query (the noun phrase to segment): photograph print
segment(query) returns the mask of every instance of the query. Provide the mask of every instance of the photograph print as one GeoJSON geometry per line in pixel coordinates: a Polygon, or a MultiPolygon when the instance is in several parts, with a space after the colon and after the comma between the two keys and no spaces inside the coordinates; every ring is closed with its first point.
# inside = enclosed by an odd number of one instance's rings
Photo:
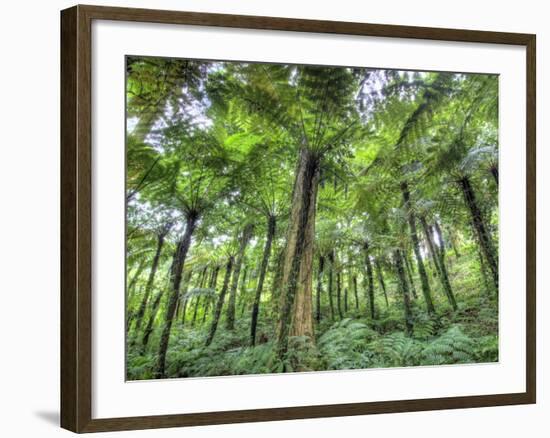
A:
{"type": "Polygon", "coordinates": [[[452,72],[410,71],[361,67],[304,65],[126,56],[126,379],[137,380],[427,366],[446,366],[499,361],[499,267],[498,141],[499,75],[452,72]]]}

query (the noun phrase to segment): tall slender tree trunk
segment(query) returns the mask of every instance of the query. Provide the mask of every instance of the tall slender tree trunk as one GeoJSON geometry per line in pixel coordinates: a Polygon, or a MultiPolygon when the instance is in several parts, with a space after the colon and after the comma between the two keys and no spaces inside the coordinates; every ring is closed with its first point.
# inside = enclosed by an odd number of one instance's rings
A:
{"type": "Polygon", "coordinates": [[[353,285],[354,294],[355,302],[355,308],[358,309],[359,309],[359,301],[358,292],[357,281],[357,277],[355,274],[352,279],[353,285]]]}
{"type": "MultiPolygon", "coordinates": [[[[452,248],[456,258],[459,259],[461,255],[458,249],[458,244],[457,240],[456,233],[451,230],[450,229],[449,235],[449,239],[451,248],[452,248]]],[[[444,254],[445,254],[445,244],[443,240],[442,230],[441,229],[438,222],[436,220],[435,225],[434,225],[440,241],[440,247],[444,254]]]]}
{"type": "Polygon", "coordinates": [[[272,243],[276,230],[276,217],[272,215],[268,216],[267,232],[260,269],[258,281],[256,288],[251,318],[251,328],[250,337],[251,345],[254,346],[256,342],[257,323],[259,316],[260,304],[262,292],[271,252],[272,243]]]}
{"type": "Polygon", "coordinates": [[[210,345],[213,339],[216,332],[219,321],[223,307],[230,280],[234,262],[234,257],[230,256],[226,265],[225,275],[222,288],[218,297],[209,332],[205,345],[208,346],[210,345]]]}
{"type": "Polygon", "coordinates": [[[227,310],[226,325],[227,330],[233,330],[235,326],[235,316],[236,298],[239,281],[240,272],[244,257],[247,245],[252,236],[253,228],[252,224],[246,224],[241,234],[239,251],[236,260],[231,282],[230,293],[227,310]]]}
{"type": "MultiPolygon", "coordinates": [[[[437,236],[440,245],[434,245],[439,249],[437,251],[444,281],[448,283],[450,289],[450,283],[447,266],[447,263],[445,259],[445,243],[442,231],[436,219],[434,223],[433,228],[437,236]]],[[[453,297],[454,299],[454,294],[453,297]]]]}
{"type": "Polygon", "coordinates": [[[469,209],[471,216],[473,225],[480,245],[493,278],[497,294],[498,294],[499,275],[498,270],[498,260],[491,237],[487,228],[480,209],[477,202],[474,190],[468,177],[466,176],[459,180],[460,186],[461,186],[465,201],[469,209]]]}
{"type": "Polygon", "coordinates": [[[497,186],[498,188],[499,184],[499,173],[498,166],[496,165],[492,165],[490,169],[490,171],[492,175],[497,186]]]}
{"type": "Polygon", "coordinates": [[[413,332],[413,321],[411,309],[409,291],[407,281],[405,274],[403,263],[403,256],[401,250],[395,250],[393,256],[394,254],[394,262],[396,269],[399,284],[399,288],[403,299],[404,317],[407,336],[411,336],[413,332]]]}
{"type": "Polygon", "coordinates": [[[434,265],[437,271],[439,280],[451,307],[452,306],[453,310],[457,310],[457,305],[455,297],[448,277],[448,273],[443,259],[441,259],[440,253],[435,246],[430,228],[424,216],[420,216],[419,218],[422,225],[430,253],[432,257],[434,265]]]}
{"type": "Polygon", "coordinates": [[[138,331],[141,327],[146,308],[153,286],[162,250],[166,236],[172,227],[171,223],[165,225],[157,235],[157,245],[148,279],[140,306],[136,314],[136,319],[135,330],[138,331]]]}
{"type": "Polygon", "coordinates": [[[380,263],[380,262],[377,257],[375,260],[375,265],[378,281],[383,292],[386,305],[386,307],[389,307],[388,297],[385,283],[380,263]]]}
{"type": "Polygon", "coordinates": [[[186,314],[188,302],[188,297],[186,296],[190,285],[193,274],[193,270],[191,268],[185,275],[183,282],[183,289],[180,294],[180,299],[179,297],[181,312],[181,325],[185,327],[186,318],[186,314]]]}
{"type": "MultiPolygon", "coordinates": [[[[146,266],[146,260],[142,259],[139,263],[134,274],[132,278],[128,283],[127,288],[127,302],[129,303],[132,297],[134,296],[137,282],[142,273],[146,266]]],[[[131,313],[129,311],[128,317],[131,317],[131,313]]]]}
{"type": "Polygon", "coordinates": [[[367,272],[368,286],[368,291],[369,311],[371,319],[375,320],[376,316],[376,312],[374,298],[374,289],[373,270],[370,255],[369,243],[366,240],[363,245],[365,259],[365,263],[367,272]]]}
{"type": "Polygon", "coordinates": [[[316,153],[305,148],[301,148],[300,155],[293,191],[289,224],[287,232],[285,257],[283,267],[283,275],[280,311],[277,334],[277,356],[282,359],[288,350],[288,336],[305,336],[314,341],[312,294],[313,257],[314,249],[316,201],[319,180],[320,160],[316,153]]]}
{"type": "Polygon", "coordinates": [[[486,293],[489,296],[491,293],[491,289],[489,285],[489,282],[486,268],[484,259],[480,249],[479,248],[477,252],[480,266],[480,270],[481,276],[483,280],[486,293]]]}
{"type": "Polygon", "coordinates": [[[240,301],[240,317],[242,317],[247,306],[248,302],[248,298],[247,285],[249,281],[249,268],[247,264],[245,264],[240,285],[239,297],[240,301]]]}
{"type": "Polygon", "coordinates": [[[348,288],[346,287],[344,287],[344,313],[346,314],[348,311],[348,288]]]}
{"type": "Polygon", "coordinates": [[[174,259],[173,268],[170,275],[171,281],[171,288],[164,320],[164,325],[162,331],[159,345],[157,365],[155,371],[155,377],[160,378],[165,377],[166,353],[168,348],[170,333],[179,293],[183,270],[188,251],[190,247],[192,237],[198,222],[199,216],[197,212],[187,212],[186,225],[184,233],[181,239],[178,243],[174,259]]]}
{"type": "Polygon", "coordinates": [[[341,274],[339,270],[338,271],[336,276],[337,290],[337,304],[338,314],[340,319],[343,319],[342,307],[341,302],[341,274]]]}
{"type": "Polygon", "coordinates": [[[412,269],[408,259],[407,253],[403,250],[403,258],[404,266],[408,279],[413,298],[418,300],[418,297],[414,280],[412,273],[412,269]]]}
{"type": "MultiPolygon", "coordinates": [[[[200,294],[196,296],[195,296],[194,300],[195,302],[192,319],[191,322],[191,326],[194,327],[195,325],[199,307],[200,307],[201,300],[201,296],[200,294]]],[[[200,277],[200,279],[198,283],[197,284],[197,288],[200,291],[204,288],[207,277],[208,268],[209,267],[205,266],[200,277]]]]}
{"type": "MultiPolygon", "coordinates": [[[[211,278],[209,283],[208,288],[214,291],[216,290],[217,280],[220,268],[220,266],[216,265],[212,272],[211,278]]],[[[212,304],[213,299],[211,297],[207,299],[206,305],[201,324],[204,324],[206,320],[207,315],[212,304]]]]}
{"type": "Polygon", "coordinates": [[[147,348],[147,346],[154,329],[154,324],[160,305],[161,300],[164,293],[164,291],[160,290],[155,297],[152,304],[148,322],[144,331],[141,343],[141,348],[144,353],[147,348]]]}
{"type": "Polygon", "coordinates": [[[413,248],[417,262],[418,271],[421,280],[422,290],[426,305],[429,314],[434,314],[435,310],[432,299],[428,278],[421,255],[418,236],[416,226],[416,221],[412,206],[411,205],[410,194],[407,182],[401,182],[401,189],[405,206],[407,213],[410,231],[410,236],[413,244],[413,248]]]}
{"type": "Polygon", "coordinates": [[[332,249],[329,255],[329,271],[328,286],[329,306],[331,315],[331,319],[334,320],[335,318],[335,312],[333,300],[334,273],[334,252],[332,249]]]}
{"type": "Polygon", "coordinates": [[[324,261],[325,259],[323,255],[319,255],[319,261],[317,281],[316,307],[316,311],[315,316],[316,321],[319,325],[321,318],[321,303],[322,287],[322,283],[324,267],[324,261]]]}

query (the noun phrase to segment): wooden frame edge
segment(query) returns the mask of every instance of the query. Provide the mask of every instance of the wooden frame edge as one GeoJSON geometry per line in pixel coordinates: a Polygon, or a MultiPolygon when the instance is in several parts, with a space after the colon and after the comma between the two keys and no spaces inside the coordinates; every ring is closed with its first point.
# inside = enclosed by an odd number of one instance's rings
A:
{"type": "Polygon", "coordinates": [[[61,427],[77,433],[284,420],[449,409],[528,404],[536,403],[536,39],[535,35],[529,34],[344,22],[266,17],[78,5],[61,11],[61,344],[61,427]],[[91,23],[94,19],[244,28],[405,38],[518,45],[526,47],[527,183],[526,289],[527,293],[526,348],[526,392],[521,393],[312,406],[118,418],[92,419],[91,316],[91,171],[91,23]]]}

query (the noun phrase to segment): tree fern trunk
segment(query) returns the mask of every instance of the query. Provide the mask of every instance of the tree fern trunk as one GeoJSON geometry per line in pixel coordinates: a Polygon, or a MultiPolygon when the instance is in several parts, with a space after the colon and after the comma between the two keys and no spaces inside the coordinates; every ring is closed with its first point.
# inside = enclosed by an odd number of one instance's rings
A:
{"type": "Polygon", "coordinates": [[[236,298],[239,281],[240,272],[244,257],[245,251],[249,241],[252,237],[253,227],[251,224],[246,224],[244,228],[241,237],[239,250],[235,264],[231,284],[229,300],[227,309],[226,324],[227,330],[233,330],[235,323],[235,314],[236,298]]]}
{"type": "Polygon", "coordinates": [[[314,152],[302,147],[293,190],[290,218],[287,232],[285,258],[284,263],[280,313],[277,334],[277,353],[279,358],[284,357],[288,348],[288,336],[305,336],[314,341],[312,298],[312,284],[313,256],[315,233],[315,216],[317,193],[319,178],[319,158],[314,152]]]}
{"type": "Polygon", "coordinates": [[[385,283],[380,263],[380,262],[377,257],[375,260],[375,265],[378,281],[383,292],[386,305],[386,307],[389,307],[388,297],[385,283]]]}
{"type": "Polygon", "coordinates": [[[358,276],[354,275],[352,280],[353,284],[354,295],[355,301],[355,306],[356,310],[359,309],[359,299],[358,294],[357,277],[358,276]]]}
{"type": "Polygon", "coordinates": [[[270,257],[272,243],[276,230],[276,218],[270,215],[268,218],[268,222],[267,233],[260,270],[258,282],[256,289],[251,318],[251,345],[254,346],[256,342],[256,338],[257,324],[259,315],[261,295],[270,257]]]}
{"type": "Polygon", "coordinates": [[[209,346],[213,339],[216,332],[219,321],[223,307],[230,280],[234,262],[234,257],[230,256],[226,265],[226,269],[222,288],[219,294],[208,335],[205,346],[209,346]]]}
{"type": "Polygon", "coordinates": [[[447,270],[444,261],[441,257],[440,252],[436,250],[430,228],[424,216],[420,216],[419,218],[422,225],[430,253],[432,257],[434,265],[437,271],[439,280],[451,307],[452,306],[453,310],[457,310],[457,305],[448,276],[447,270]]]}
{"type": "Polygon", "coordinates": [[[374,298],[374,281],[373,270],[371,261],[370,256],[369,244],[365,241],[363,246],[367,273],[368,285],[368,292],[369,312],[371,319],[375,320],[376,316],[376,312],[374,298]]]}
{"type": "Polygon", "coordinates": [[[404,319],[406,330],[407,335],[411,336],[413,332],[413,322],[408,285],[403,264],[403,258],[402,251],[396,249],[393,254],[394,262],[398,279],[399,287],[403,299],[404,319]]]}
{"type": "Polygon", "coordinates": [[[329,255],[329,269],[328,288],[329,306],[330,310],[331,318],[334,322],[335,316],[335,312],[333,300],[334,273],[334,252],[332,249],[329,255]]]}
{"type": "Polygon", "coordinates": [[[422,290],[428,313],[433,314],[435,313],[435,309],[433,303],[428,279],[420,251],[419,241],[416,228],[416,220],[411,203],[408,185],[406,182],[401,182],[401,189],[404,203],[407,213],[410,231],[410,237],[413,245],[413,249],[417,260],[417,264],[419,275],[421,280],[422,290]]]}
{"type": "Polygon", "coordinates": [[[320,255],[319,258],[318,272],[317,281],[316,307],[316,320],[318,324],[321,319],[321,302],[322,286],[322,282],[324,267],[324,260],[325,260],[324,256],[320,255]]]}
{"type": "Polygon", "coordinates": [[[174,263],[170,278],[172,284],[167,306],[164,322],[159,345],[158,355],[158,359],[155,371],[155,378],[161,378],[165,376],[166,354],[169,342],[170,333],[177,302],[179,296],[179,292],[183,269],[188,251],[190,247],[192,236],[196,227],[199,218],[197,213],[192,212],[187,214],[185,232],[178,244],[174,258],[174,263]]]}
{"type": "Polygon", "coordinates": [[[343,319],[343,315],[341,301],[341,275],[340,271],[338,271],[336,276],[337,290],[337,304],[338,314],[340,319],[343,319]]]}
{"type": "Polygon", "coordinates": [[[474,190],[468,177],[463,177],[459,182],[467,205],[471,215],[473,225],[480,245],[492,275],[496,290],[498,294],[499,277],[498,270],[498,260],[491,237],[488,231],[480,209],[478,205],[474,190]]]}
{"type": "Polygon", "coordinates": [[[403,256],[404,266],[407,276],[407,277],[410,287],[411,292],[414,299],[418,299],[416,288],[413,277],[412,272],[411,264],[408,262],[408,258],[406,252],[404,252],[403,256]]]}
{"type": "MultiPolygon", "coordinates": [[[[217,279],[219,274],[220,266],[218,265],[217,264],[213,270],[211,278],[209,283],[208,288],[214,291],[216,290],[217,279]]],[[[207,315],[213,302],[213,301],[212,297],[211,297],[207,299],[206,305],[201,324],[202,325],[205,323],[207,315]]]]}
{"type": "MultiPolygon", "coordinates": [[[[140,330],[142,322],[153,285],[155,276],[157,271],[161,253],[164,244],[164,240],[166,235],[165,233],[159,233],[157,237],[157,244],[155,253],[152,264],[147,283],[145,289],[143,297],[138,310],[135,316],[135,330],[138,331],[140,330]]],[[[128,325],[128,329],[130,328],[128,325]]]]}

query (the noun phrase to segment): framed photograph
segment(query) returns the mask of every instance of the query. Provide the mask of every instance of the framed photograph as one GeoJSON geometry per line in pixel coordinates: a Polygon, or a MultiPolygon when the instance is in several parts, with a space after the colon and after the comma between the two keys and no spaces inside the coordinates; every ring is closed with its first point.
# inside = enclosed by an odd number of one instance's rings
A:
{"type": "Polygon", "coordinates": [[[61,12],[61,426],[77,433],[536,403],[535,339],[535,35],[494,32],[88,6],[76,6],[61,12]]]}

